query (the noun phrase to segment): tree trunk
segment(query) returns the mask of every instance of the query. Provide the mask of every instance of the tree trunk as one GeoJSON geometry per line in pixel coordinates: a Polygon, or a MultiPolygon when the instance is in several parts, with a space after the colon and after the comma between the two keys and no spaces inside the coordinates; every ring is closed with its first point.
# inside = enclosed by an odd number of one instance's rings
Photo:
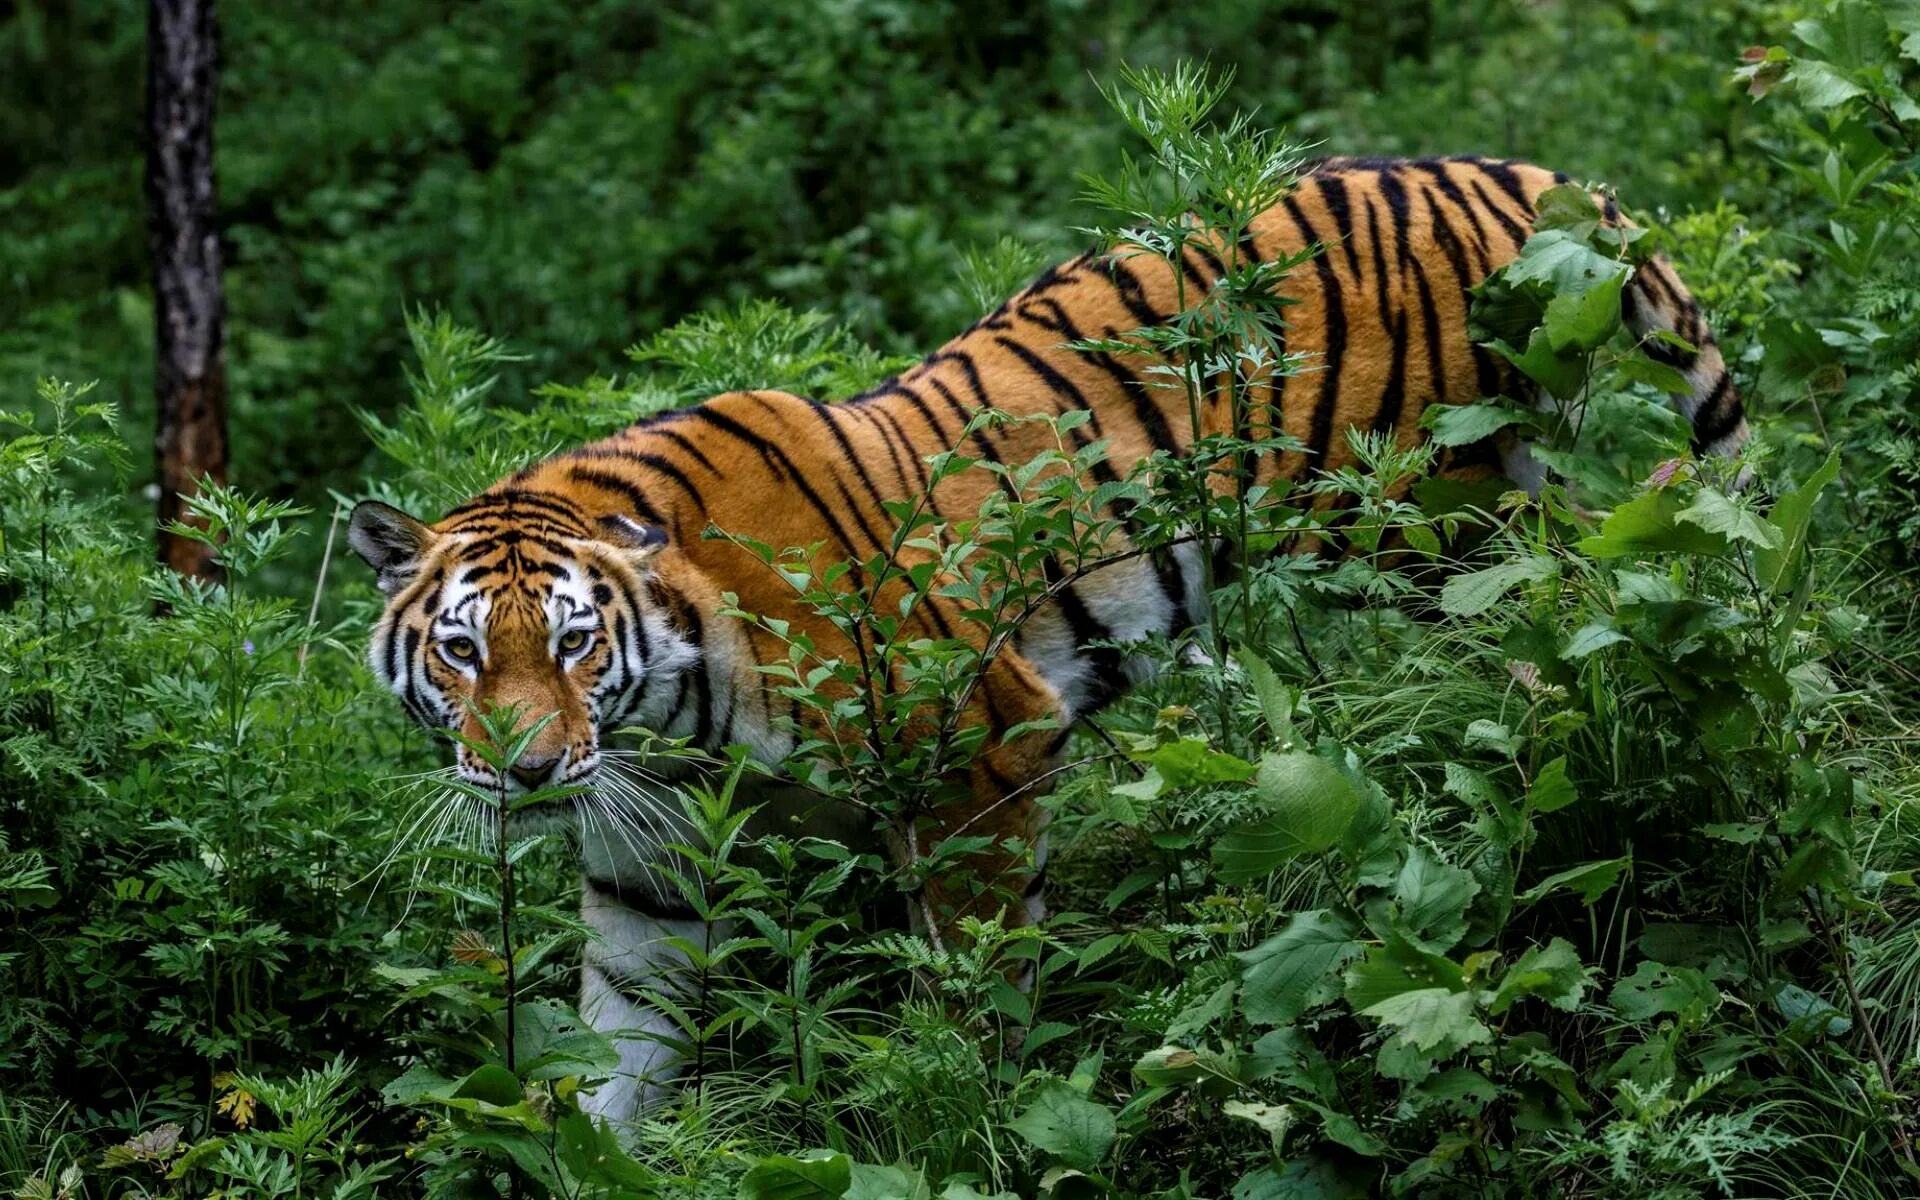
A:
{"type": "Polygon", "coordinates": [[[148,0],[148,148],[145,177],[154,286],[156,334],[156,456],[160,560],[178,572],[210,580],[220,577],[211,547],[166,532],[166,523],[186,518],[182,495],[191,495],[202,477],[225,483],[228,465],[227,414],[221,249],[216,228],[213,132],[218,69],[214,0],[148,0]]]}

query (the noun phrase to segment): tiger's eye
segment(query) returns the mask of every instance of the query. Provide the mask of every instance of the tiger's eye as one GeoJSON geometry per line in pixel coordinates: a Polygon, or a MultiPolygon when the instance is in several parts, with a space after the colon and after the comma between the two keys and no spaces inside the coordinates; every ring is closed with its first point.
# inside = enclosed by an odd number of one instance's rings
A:
{"type": "Polygon", "coordinates": [[[472,639],[465,637],[457,637],[447,641],[444,645],[445,650],[455,659],[464,662],[470,662],[477,657],[477,645],[472,639]]]}
{"type": "Polygon", "coordinates": [[[558,646],[562,652],[569,653],[577,652],[585,646],[588,640],[588,635],[586,631],[577,629],[568,631],[561,636],[558,642],[558,646]]]}

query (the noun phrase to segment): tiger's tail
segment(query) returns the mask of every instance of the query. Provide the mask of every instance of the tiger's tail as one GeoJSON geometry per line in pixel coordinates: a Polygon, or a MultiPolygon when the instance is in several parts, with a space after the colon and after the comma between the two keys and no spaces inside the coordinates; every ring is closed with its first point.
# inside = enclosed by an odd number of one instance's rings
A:
{"type": "Polygon", "coordinates": [[[1693,424],[1692,447],[1697,454],[1722,457],[1734,455],[1751,436],[1748,422],[1725,362],[1698,305],[1664,257],[1655,257],[1640,267],[1622,292],[1622,316],[1650,357],[1683,373],[1691,390],[1675,398],[1675,406],[1693,424]],[[1654,336],[1664,331],[1684,340],[1685,346],[1654,336]]]}

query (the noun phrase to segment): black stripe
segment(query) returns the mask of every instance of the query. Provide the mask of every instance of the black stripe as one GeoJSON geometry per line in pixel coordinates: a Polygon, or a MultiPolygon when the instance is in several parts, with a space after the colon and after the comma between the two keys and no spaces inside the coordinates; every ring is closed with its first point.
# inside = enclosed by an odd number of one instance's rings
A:
{"type": "Polygon", "coordinates": [[[1226,265],[1217,254],[1204,244],[1196,243],[1191,246],[1192,250],[1202,258],[1213,272],[1216,279],[1224,278],[1227,273],[1226,265]]]}
{"type": "Polygon", "coordinates": [[[1511,198],[1527,216],[1529,223],[1533,220],[1536,210],[1516,172],[1508,161],[1471,158],[1465,160],[1482,172],[1503,192],[1511,198]]]}
{"type": "MultiPolygon", "coordinates": [[[[1312,416],[1309,444],[1312,466],[1325,468],[1332,435],[1332,425],[1338,400],[1347,331],[1345,306],[1341,283],[1323,253],[1312,258],[1323,295],[1322,309],[1325,317],[1326,341],[1320,395],[1312,416]]],[[[1302,230],[1309,244],[1319,242],[1319,235],[1292,197],[1288,196],[1282,202],[1288,214],[1302,230]]]]}
{"type": "Polygon", "coordinates": [[[645,494],[630,482],[609,473],[588,468],[572,467],[567,473],[575,480],[624,497],[628,500],[635,514],[656,525],[666,526],[667,522],[651,504],[645,494]]]}
{"type": "Polygon", "coordinates": [[[1121,301],[1131,315],[1145,327],[1157,326],[1167,319],[1150,304],[1143,284],[1128,264],[1118,257],[1110,256],[1108,277],[1121,301]]]}
{"type": "Polygon", "coordinates": [[[724,478],[724,472],[711,461],[707,457],[692,440],[676,431],[663,429],[652,431],[654,435],[670,441],[699,462],[703,467],[717,476],[724,478]]]}
{"type": "Polygon", "coordinates": [[[1474,206],[1469,202],[1459,187],[1447,172],[1443,164],[1431,161],[1421,161],[1413,164],[1430,175],[1441,194],[1464,215],[1472,229],[1474,246],[1479,252],[1482,263],[1480,270],[1484,273],[1491,265],[1490,245],[1486,230],[1482,224],[1474,206]]]}
{"type": "MultiPolygon", "coordinates": [[[[1130,403],[1136,418],[1154,448],[1171,453],[1177,451],[1177,444],[1162,412],[1147,393],[1146,385],[1131,371],[1104,351],[1082,352],[1084,357],[1110,376],[1130,403]]],[[[1019,316],[1043,328],[1059,333],[1069,341],[1083,341],[1085,337],[1059,302],[1048,299],[1022,305],[1017,312],[1019,316]],[[1036,306],[1046,306],[1050,311],[1048,317],[1043,319],[1032,311],[1036,306]]],[[[1114,330],[1107,329],[1107,337],[1115,336],[1114,330]]]]}
{"type": "MultiPolygon", "coordinates": [[[[781,448],[756,434],[731,418],[703,406],[692,410],[696,418],[734,437],[755,450],[783,483],[790,478],[810,504],[828,525],[842,546],[856,553],[855,544],[846,528],[799,471],[781,448]]],[[[882,545],[868,527],[842,485],[839,489],[847,500],[854,517],[877,547],[882,545]]],[[[863,575],[859,563],[850,564],[856,581],[863,575]]]]}
{"type": "Polygon", "coordinates": [[[1697,409],[1694,421],[1694,448],[1698,452],[1731,433],[1737,427],[1742,416],[1742,407],[1732,390],[1730,373],[1723,369],[1713,387],[1697,409]]]}
{"type": "Polygon", "coordinates": [[[1430,385],[1434,402],[1445,403],[1448,389],[1441,340],[1440,319],[1423,265],[1415,258],[1411,263],[1420,310],[1430,373],[1430,385]]]}
{"type": "Polygon", "coordinates": [[[1435,240],[1440,246],[1454,272],[1459,287],[1463,293],[1478,281],[1478,275],[1472,271],[1465,246],[1455,231],[1442,215],[1440,205],[1434,200],[1434,192],[1423,190],[1421,194],[1425,200],[1435,240]]]}
{"type": "Polygon", "coordinates": [[[1395,261],[1404,274],[1413,261],[1406,234],[1411,220],[1411,208],[1407,192],[1403,183],[1392,169],[1384,169],[1379,176],[1379,187],[1381,195],[1388,207],[1390,216],[1389,227],[1394,235],[1395,261]]]}
{"type": "MultiPolygon", "coordinates": [[[[889,454],[893,454],[894,438],[905,448],[907,461],[912,463],[918,483],[917,488],[901,471],[901,482],[911,495],[927,495],[931,484],[931,477],[921,456],[916,453],[911,439],[892,413],[879,409],[869,413],[870,418],[880,427],[883,438],[887,440],[889,454]]],[[[897,471],[901,464],[900,458],[896,455],[895,462],[897,471]]],[[[929,507],[932,499],[929,494],[929,507]]]]}
{"type": "Polygon", "coordinates": [[[1500,208],[1475,179],[1470,184],[1481,204],[1499,223],[1517,252],[1524,246],[1527,236],[1523,228],[1500,208]]]}
{"type": "Polygon", "coordinates": [[[1347,189],[1343,181],[1334,176],[1317,176],[1312,179],[1321,192],[1323,203],[1330,216],[1353,278],[1358,286],[1362,278],[1359,257],[1353,242],[1354,228],[1347,189]]]}

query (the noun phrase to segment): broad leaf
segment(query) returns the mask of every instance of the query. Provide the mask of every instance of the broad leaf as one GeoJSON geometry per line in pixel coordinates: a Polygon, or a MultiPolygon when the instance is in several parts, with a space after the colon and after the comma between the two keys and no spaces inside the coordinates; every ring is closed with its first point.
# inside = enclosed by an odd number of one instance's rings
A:
{"type": "Polygon", "coordinates": [[[1421,423],[1431,431],[1430,439],[1434,445],[1445,447],[1466,445],[1481,441],[1503,428],[1518,423],[1531,423],[1535,415],[1520,409],[1487,403],[1460,405],[1447,404],[1430,406],[1423,414],[1421,423]]]}
{"type": "Polygon", "coordinates": [[[1577,952],[1571,943],[1556,937],[1545,947],[1531,947],[1504,973],[1488,1009],[1495,1015],[1503,1013],[1520,999],[1531,997],[1542,999],[1555,1008],[1569,1012],[1576,1011],[1588,982],[1589,969],[1582,965],[1577,952]]]}
{"type": "Polygon", "coordinates": [[[1396,1030],[1413,1047],[1437,1057],[1455,1053],[1471,1045],[1491,1041],[1493,1032],[1475,1016],[1475,995],[1468,991],[1451,991],[1441,988],[1427,988],[1402,993],[1379,1002],[1362,1011],[1396,1030]]]}
{"type": "Polygon", "coordinates": [[[837,1200],[847,1192],[851,1184],[851,1164],[846,1155],[826,1150],[812,1150],[796,1156],[772,1155],[759,1159],[741,1180],[736,1193],[740,1200],[837,1200]]]}
{"type": "Polygon", "coordinates": [[[1360,796],[1347,776],[1331,762],[1305,751],[1265,756],[1254,782],[1269,815],[1222,837],[1213,849],[1219,880],[1230,885],[1261,879],[1292,858],[1323,853],[1339,842],[1359,806],[1360,796]]]}
{"type": "Polygon", "coordinates": [[[1469,573],[1451,576],[1442,588],[1440,607],[1446,613],[1457,616],[1474,616],[1489,610],[1512,588],[1522,583],[1542,580],[1557,573],[1558,564],[1547,556],[1530,555],[1469,573]]]}
{"type": "Polygon", "coordinates": [[[1603,522],[1599,534],[1581,540],[1579,550],[1592,557],[1604,559],[1649,552],[1674,552],[1718,556],[1726,551],[1726,542],[1723,537],[1693,525],[1682,525],[1676,520],[1683,509],[1679,498],[1671,488],[1656,488],[1617,506],[1603,522]]]}
{"type": "Polygon", "coordinates": [[[1466,932],[1466,911],[1480,887],[1469,871],[1447,863],[1422,846],[1415,846],[1408,854],[1392,893],[1398,912],[1397,925],[1404,936],[1419,949],[1435,954],[1450,950],[1466,932]]]}
{"type": "Polygon", "coordinates": [[[1839,453],[1833,452],[1824,462],[1800,487],[1784,494],[1777,500],[1768,516],[1768,521],[1779,534],[1779,541],[1775,546],[1759,548],[1754,555],[1754,563],[1759,583],[1776,594],[1790,590],[1794,585],[1808,542],[1813,510],[1820,493],[1837,478],[1840,467],[1839,453]]]}
{"type": "Polygon", "coordinates": [[[1350,919],[1326,909],[1297,914],[1282,931],[1254,948],[1236,955],[1244,964],[1241,1005],[1246,1018],[1256,1025],[1277,1025],[1291,1022],[1312,1008],[1340,995],[1343,968],[1364,950],[1354,938],[1357,931],[1350,919]]]}
{"type": "Polygon", "coordinates": [[[1763,550],[1777,550],[1783,541],[1781,531],[1717,490],[1702,488],[1695,495],[1691,503],[1676,515],[1676,521],[1688,523],[1726,538],[1730,542],[1737,540],[1745,541],[1763,550]]]}
{"type": "Polygon", "coordinates": [[[1068,1084],[1053,1081],[1041,1088],[1030,1108],[1012,1123],[1012,1128],[1030,1143],[1075,1167],[1090,1169],[1098,1164],[1114,1141],[1117,1130],[1114,1114],[1104,1106],[1089,1099],[1068,1084]]]}
{"type": "Polygon", "coordinates": [[[1516,899],[1523,904],[1532,904],[1563,887],[1579,893],[1584,904],[1590,905],[1614,885],[1631,862],[1630,856],[1587,863],[1552,874],[1524,892],[1516,899]]]}

